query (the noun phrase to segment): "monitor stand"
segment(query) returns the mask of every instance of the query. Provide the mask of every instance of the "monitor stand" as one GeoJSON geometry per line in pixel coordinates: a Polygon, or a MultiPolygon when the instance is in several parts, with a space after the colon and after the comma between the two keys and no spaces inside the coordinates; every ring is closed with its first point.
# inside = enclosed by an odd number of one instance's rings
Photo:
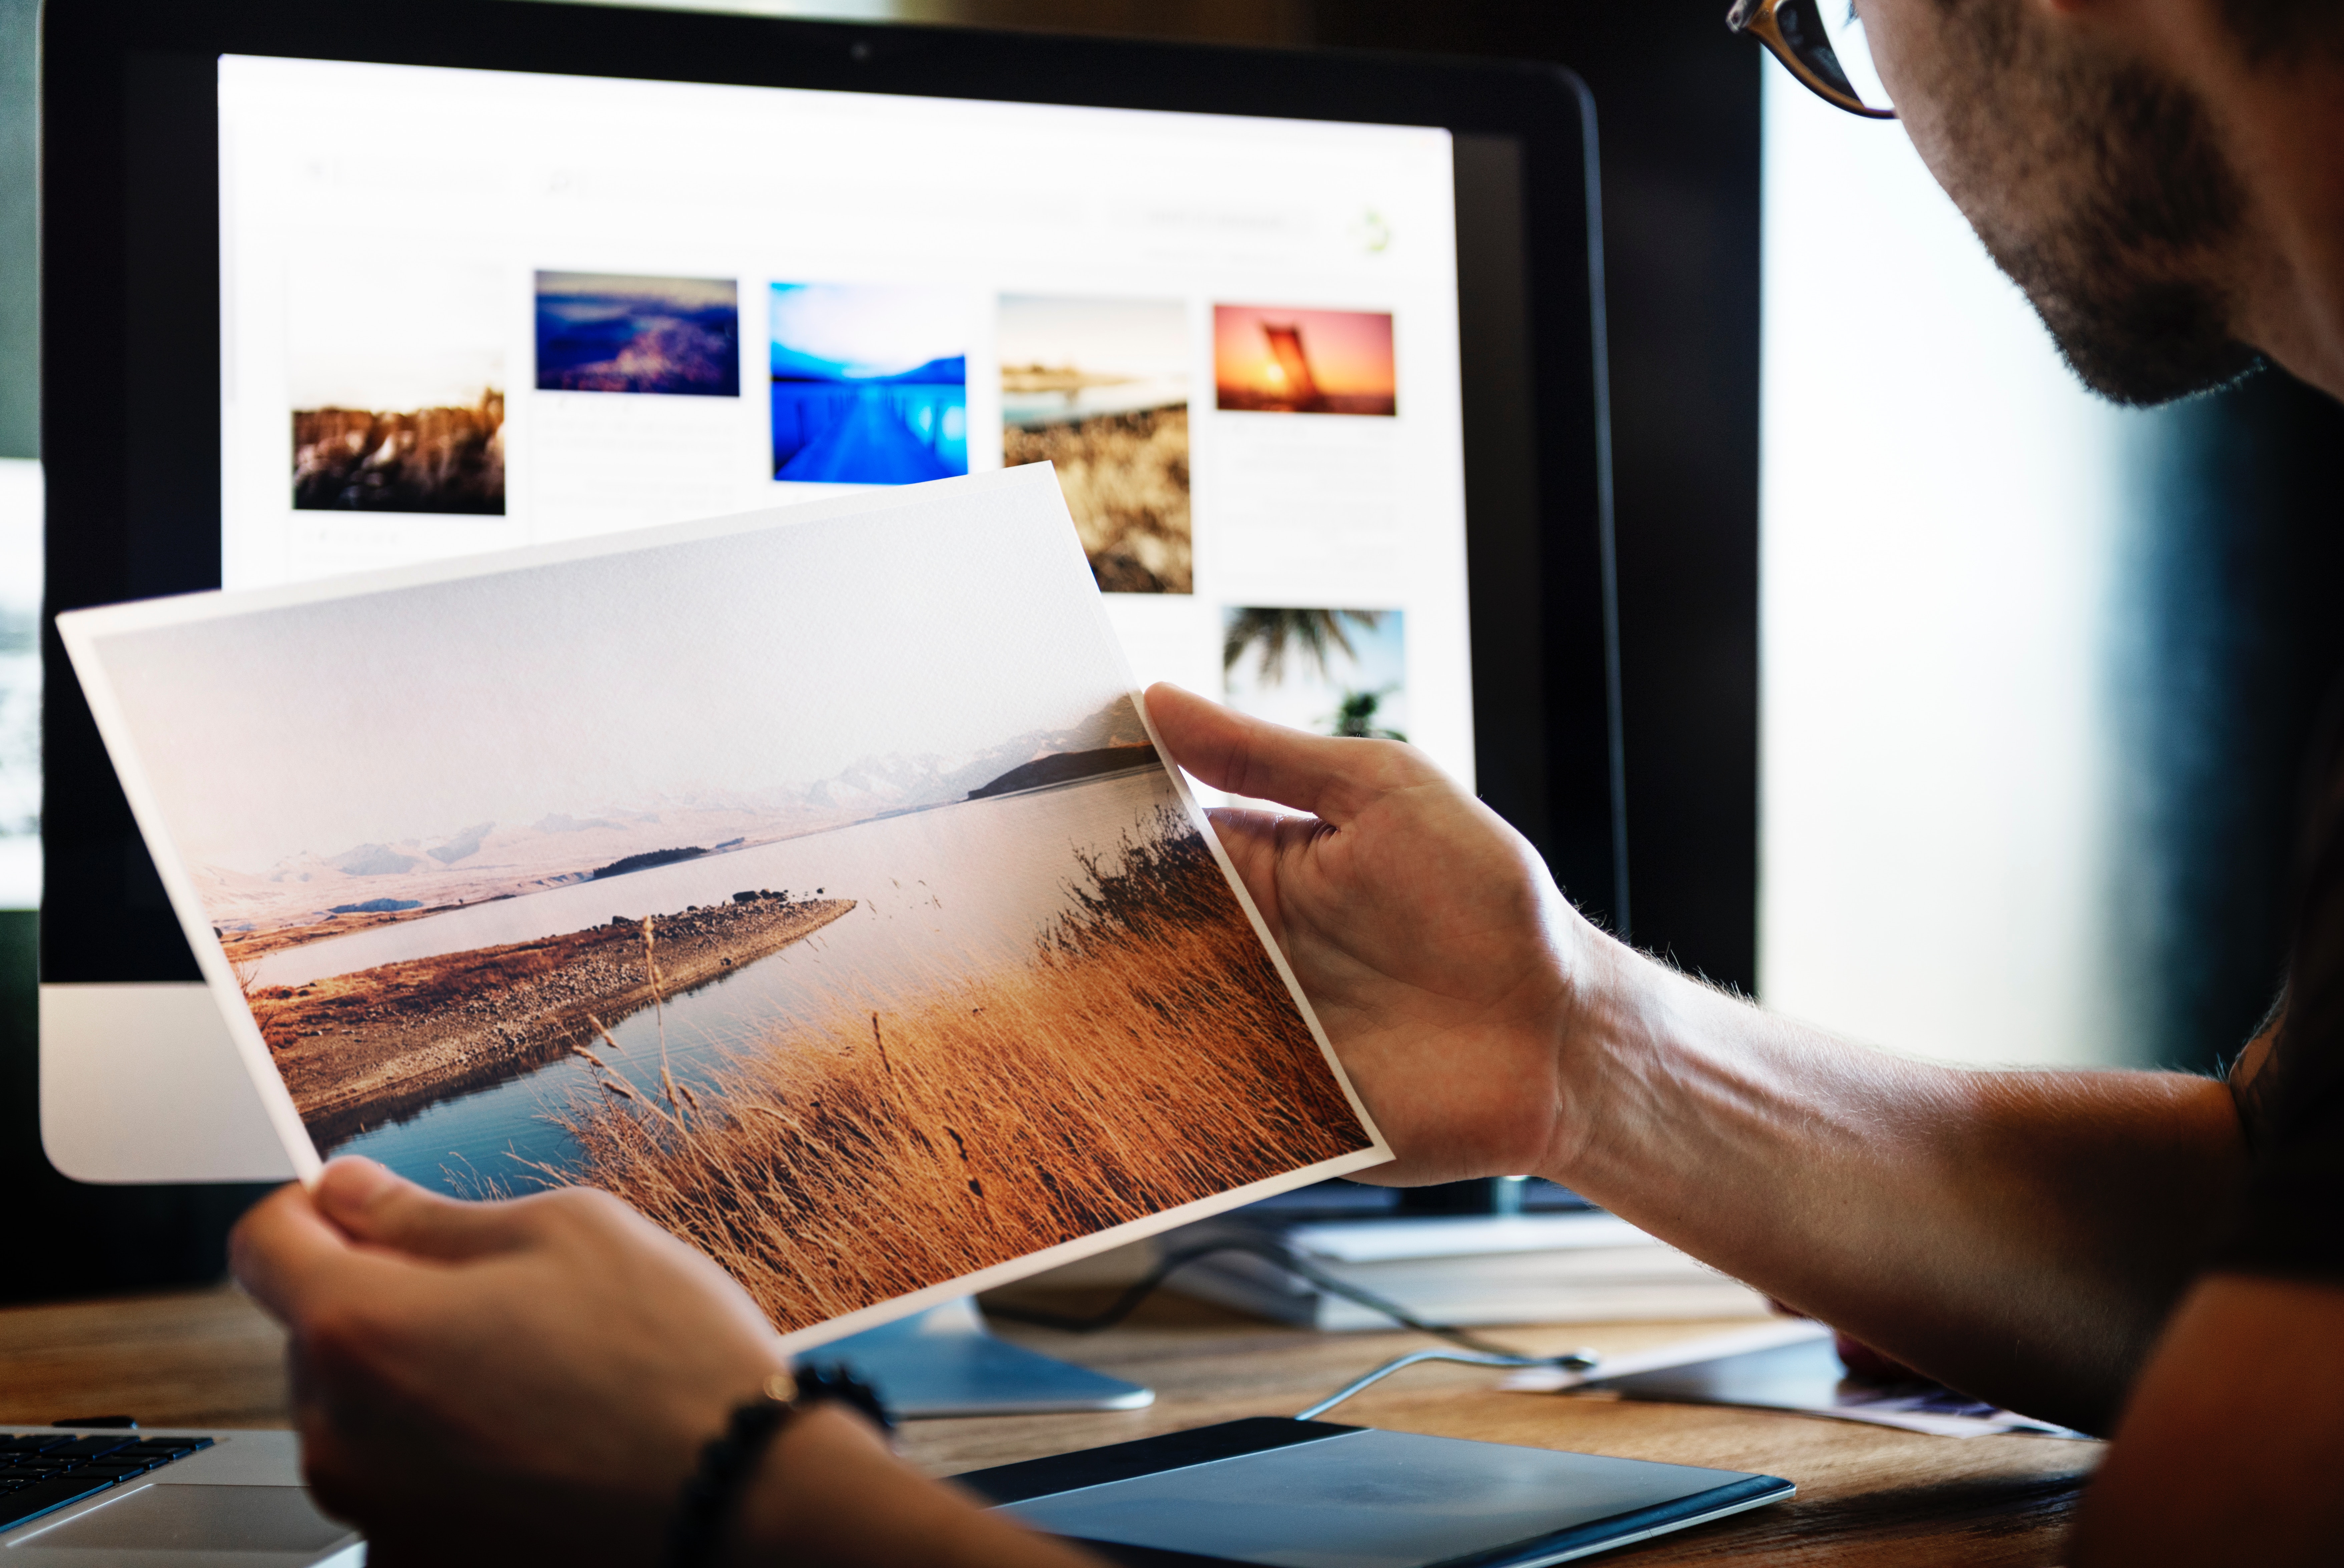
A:
{"type": "Polygon", "coordinates": [[[801,1361],[817,1364],[842,1362],[874,1387],[892,1414],[900,1419],[1048,1413],[1140,1409],[1154,1402],[1152,1390],[1040,1354],[996,1338],[990,1332],[973,1297],[961,1297],[894,1323],[828,1342],[800,1356],[801,1361]]]}
{"type": "Polygon", "coordinates": [[[39,1095],[44,1147],[51,1164],[74,1181],[98,1184],[279,1182],[294,1179],[293,1167],[213,996],[199,982],[42,984],[39,988],[39,1095]]]}

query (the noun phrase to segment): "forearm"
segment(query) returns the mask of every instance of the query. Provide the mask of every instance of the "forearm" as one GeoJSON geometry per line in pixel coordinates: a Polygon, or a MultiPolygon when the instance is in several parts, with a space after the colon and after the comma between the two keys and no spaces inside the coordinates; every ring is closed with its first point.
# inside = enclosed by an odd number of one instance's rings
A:
{"type": "Polygon", "coordinates": [[[728,1568],[764,1568],[768,1565],[855,1564],[857,1568],[1097,1568],[1096,1560],[1056,1539],[1036,1533],[978,1507],[965,1493],[923,1478],[891,1457],[867,1426],[836,1408],[818,1407],[790,1425],[773,1444],[742,1500],[725,1560],[728,1568]]]}
{"type": "Polygon", "coordinates": [[[1563,1051],[1556,1179],[1724,1270],[1968,1392],[2048,1418],[2104,1431],[2171,1307],[2202,1260],[2243,1174],[2244,1154],[2227,1089],[2211,1080],[2173,1074],[2101,1072],[1973,1073],[1904,1061],[1765,1013],[1607,942],[1586,960],[1597,968],[1563,1051]]]}

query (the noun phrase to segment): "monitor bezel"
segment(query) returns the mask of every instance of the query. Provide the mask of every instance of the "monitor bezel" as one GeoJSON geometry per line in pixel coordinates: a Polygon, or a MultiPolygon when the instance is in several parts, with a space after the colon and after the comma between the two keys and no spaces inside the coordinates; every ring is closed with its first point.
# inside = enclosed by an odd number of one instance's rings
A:
{"type": "MultiPolygon", "coordinates": [[[[217,111],[212,61],[237,54],[1262,116],[1436,126],[1519,148],[1520,208],[1459,202],[1470,606],[1479,794],[1537,846],[1572,900],[1601,923],[1625,933],[1628,884],[1597,157],[1592,102],[1578,77],[1556,66],[1308,52],[498,0],[420,0],[402,7],[394,37],[375,14],[280,0],[129,0],[115,6],[45,6],[43,45],[43,415],[47,514],[46,612],[217,586],[220,557],[217,111]]],[[[56,635],[45,621],[43,981],[49,984],[194,981],[198,976],[56,635]]]]}

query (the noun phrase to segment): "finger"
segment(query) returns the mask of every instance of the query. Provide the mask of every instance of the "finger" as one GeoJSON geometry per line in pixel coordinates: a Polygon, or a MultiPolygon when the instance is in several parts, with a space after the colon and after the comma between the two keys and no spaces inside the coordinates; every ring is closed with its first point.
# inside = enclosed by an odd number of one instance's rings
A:
{"type": "Polygon", "coordinates": [[[1215,832],[1246,890],[1273,934],[1284,945],[1278,879],[1278,823],[1290,820],[1265,811],[1218,806],[1207,812],[1215,832]]]}
{"type": "Polygon", "coordinates": [[[349,1270],[355,1258],[348,1238],[319,1213],[310,1195],[298,1184],[288,1184],[265,1199],[239,1220],[230,1236],[229,1260],[232,1274],[273,1317],[289,1324],[301,1319],[314,1301],[349,1270]]]}
{"type": "Polygon", "coordinates": [[[347,1157],[327,1165],[312,1190],[317,1208],[353,1240],[435,1260],[460,1261],[510,1250],[521,1243],[527,1229],[510,1202],[466,1202],[433,1194],[369,1159],[347,1157]]]}
{"type": "Polygon", "coordinates": [[[1147,712],[1174,761],[1205,783],[1229,793],[1276,802],[1342,826],[1389,786],[1416,780],[1390,776],[1397,759],[1413,754],[1382,743],[1316,736],[1245,715],[1166,683],[1157,683],[1146,692],[1147,712]]]}

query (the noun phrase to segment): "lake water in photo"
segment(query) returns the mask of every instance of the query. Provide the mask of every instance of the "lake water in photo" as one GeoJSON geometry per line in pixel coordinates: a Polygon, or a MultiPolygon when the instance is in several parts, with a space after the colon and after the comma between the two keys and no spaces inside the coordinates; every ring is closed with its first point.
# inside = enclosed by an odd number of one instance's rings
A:
{"type": "Polygon", "coordinates": [[[1092,382],[1064,389],[1034,390],[1005,389],[1002,394],[1003,419],[1007,425],[1021,426],[1077,421],[1094,417],[1187,406],[1187,381],[1182,376],[1092,382]]]}
{"type": "MultiPolygon", "coordinates": [[[[811,1021],[871,997],[896,997],[1023,961],[1068,901],[1067,887],[1082,875],[1075,851],[1112,853],[1120,837],[1176,796],[1167,776],[1153,769],[992,799],[964,803],[460,910],[270,954],[258,984],[287,985],[400,959],[516,942],[606,923],[615,915],[638,919],[727,901],[736,890],[767,889],[857,900],[857,908],[803,940],[664,1006],[669,1059],[678,1079],[701,1087],[727,1050],[742,1050],[773,1027],[811,1021]]],[[[591,1087],[593,1069],[572,1056],[503,1083],[440,1102],[407,1120],[372,1128],[325,1152],[362,1154],[432,1187],[489,1179],[520,1189],[541,1184],[520,1161],[564,1166],[575,1156],[570,1138],[545,1117],[591,1087]]],[[[601,1056],[647,1097],[659,1094],[659,1024],[648,1008],[611,1027],[623,1052],[601,1056]]]]}

